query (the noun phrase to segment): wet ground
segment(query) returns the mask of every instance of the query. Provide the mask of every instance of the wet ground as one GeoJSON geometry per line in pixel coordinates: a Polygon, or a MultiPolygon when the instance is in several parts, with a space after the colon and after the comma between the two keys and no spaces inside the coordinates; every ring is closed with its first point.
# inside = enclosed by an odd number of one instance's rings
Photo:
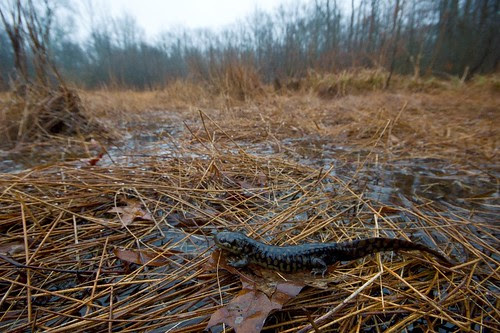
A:
{"type": "MultiPolygon", "coordinates": [[[[345,183],[352,184],[357,194],[377,209],[383,210],[383,218],[402,227],[409,236],[430,247],[443,238],[439,228],[429,227],[430,231],[417,224],[419,211],[424,210],[426,218],[445,217],[440,223],[464,223],[464,229],[482,237],[480,223],[491,225],[499,219],[499,187],[500,165],[479,162],[475,164],[460,164],[439,158],[388,156],[388,151],[336,143],[327,137],[309,136],[255,140],[251,142],[242,140],[233,141],[223,137],[216,138],[213,143],[205,137],[201,139],[204,132],[202,126],[194,121],[185,125],[178,120],[174,121],[162,121],[157,124],[143,123],[129,123],[122,126],[123,138],[112,143],[102,144],[106,149],[104,154],[96,140],[86,140],[67,146],[46,146],[34,151],[29,155],[5,154],[0,162],[0,172],[18,172],[26,168],[62,160],[68,166],[76,168],[87,168],[92,163],[103,168],[139,166],[138,170],[148,165],[148,161],[166,161],[179,157],[195,160],[210,158],[209,150],[218,149],[228,154],[238,154],[243,150],[249,154],[283,160],[326,172],[345,183]],[[426,210],[428,202],[440,211],[426,210]]],[[[173,249],[187,255],[203,253],[211,244],[207,234],[216,227],[211,225],[209,216],[214,216],[226,210],[217,211],[218,197],[206,199],[207,207],[189,210],[166,211],[160,206],[155,212],[156,216],[164,220],[169,225],[162,225],[161,230],[146,233],[142,239],[144,243],[159,247],[170,241],[178,245],[173,249]],[[206,228],[198,228],[202,223],[206,228]]],[[[290,219],[283,222],[282,227],[308,221],[316,213],[313,208],[291,213],[290,219]]],[[[141,283],[122,290],[120,297],[133,299],[138,290],[143,290],[147,286],[141,283]]],[[[372,212],[367,209],[360,217],[367,229],[374,228],[372,212]]],[[[326,181],[322,184],[322,191],[337,191],[339,182],[326,181]]],[[[333,216],[343,208],[333,205],[317,208],[333,216]]],[[[467,262],[462,250],[450,250],[452,257],[461,262],[467,262]]],[[[387,224],[383,232],[388,236],[398,237],[387,224]]],[[[286,209],[286,205],[294,203],[285,199],[280,201],[280,209],[286,209]]],[[[110,303],[107,296],[97,300],[105,307],[110,303]]],[[[345,224],[352,228],[356,227],[349,218],[346,213],[345,224]]],[[[490,232],[486,237],[500,238],[494,232],[495,228],[489,228],[490,232]]],[[[78,313],[83,316],[87,313],[87,307],[83,305],[78,313]]],[[[260,223],[271,217],[263,214],[258,216],[260,223]]],[[[487,252],[480,244],[473,244],[480,252],[487,252]]],[[[165,283],[164,288],[169,288],[179,281],[165,283]]],[[[280,193],[284,197],[288,197],[288,188],[280,193]]],[[[97,255],[90,253],[85,259],[90,260],[97,255]]],[[[494,294],[499,294],[495,286],[489,290],[494,294]]],[[[177,203],[171,203],[164,207],[177,207],[177,203]]],[[[204,307],[206,303],[200,303],[193,308],[204,307]]],[[[334,222],[342,225],[344,220],[340,219],[334,222]]],[[[160,273],[168,272],[169,267],[165,267],[160,273]]],[[[58,288],[71,288],[75,284],[58,288]]],[[[494,253],[491,258],[500,260],[494,253]]],[[[245,223],[253,223],[250,217],[245,223]]],[[[450,324],[450,330],[458,329],[450,324]]],[[[87,234],[90,239],[95,234],[87,234]]],[[[177,259],[180,265],[184,261],[177,259]]]]}
{"type": "MultiPolygon", "coordinates": [[[[277,157],[311,167],[326,170],[347,182],[354,180],[364,188],[364,196],[381,204],[406,206],[409,199],[412,203],[437,202],[460,214],[476,215],[490,221],[494,221],[500,212],[499,204],[500,192],[500,165],[479,163],[472,165],[458,165],[446,160],[431,158],[386,158],[385,152],[337,144],[326,137],[314,136],[299,137],[251,142],[229,142],[224,138],[224,148],[230,153],[237,153],[242,149],[252,154],[277,157]]],[[[1,152],[0,171],[6,173],[18,172],[24,169],[62,160],[66,160],[78,167],[86,164],[101,153],[104,155],[95,163],[100,166],[109,166],[113,165],[130,166],[152,158],[168,159],[173,157],[206,158],[200,149],[205,145],[192,137],[191,130],[200,126],[194,123],[181,125],[183,121],[170,119],[153,124],[145,122],[128,123],[121,126],[123,138],[104,145],[107,152],[102,151],[99,144],[90,141],[71,144],[64,148],[50,145],[38,148],[29,154],[21,154],[1,152]]]]}

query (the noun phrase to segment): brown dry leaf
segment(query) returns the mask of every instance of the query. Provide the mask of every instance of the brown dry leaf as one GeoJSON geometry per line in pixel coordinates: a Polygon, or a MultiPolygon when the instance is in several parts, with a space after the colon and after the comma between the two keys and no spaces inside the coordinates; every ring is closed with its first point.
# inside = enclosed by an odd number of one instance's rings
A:
{"type": "Polygon", "coordinates": [[[260,171],[258,171],[255,177],[256,177],[256,183],[261,185],[263,186],[267,184],[268,183],[268,179],[267,175],[260,171]]]}
{"type": "Polygon", "coordinates": [[[247,282],[242,278],[243,289],[227,304],[213,313],[206,328],[207,329],[219,323],[224,323],[234,328],[235,332],[243,333],[250,332],[260,332],[264,324],[266,319],[271,311],[281,309],[285,303],[294,297],[299,294],[304,285],[299,285],[293,282],[281,282],[277,283],[274,293],[269,297],[263,292],[256,289],[256,284],[247,282]]]}
{"type": "Polygon", "coordinates": [[[390,140],[392,144],[396,144],[400,143],[400,139],[394,135],[391,134],[389,137],[390,140]]]}
{"type": "Polygon", "coordinates": [[[389,215],[392,214],[400,212],[401,210],[397,208],[386,206],[382,206],[379,210],[379,214],[389,215]]]}
{"type": "Polygon", "coordinates": [[[116,213],[121,216],[121,220],[124,226],[130,225],[133,221],[137,219],[146,220],[152,220],[152,217],[150,213],[142,209],[142,204],[140,201],[130,200],[126,200],[126,206],[118,207],[114,207],[107,212],[110,213],[116,213]]]}
{"type": "Polygon", "coordinates": [[[0,254],[13,256],[13,255],[21,253],[24,253],[25,249],[24,244],[20,242],[14,242],[12,243],[8,243],[0,246],[0,254]]]}
{"type": "Polygon", "coordinates": [[[170,250],[167,252],[162,252],[162,254],[149,250],[142,250],[138,251],[125,249],[117,249],[119,248],[113,250],[116,257],[123,261],[124,261],[141,265],[154,266],[163,266],[169,263],[167,257],[180,252],[172,250],[170,250]]]}
{"type": "Polygon", "coordinates": [[[234,180],[234,181],[241,189],[248,190],[252,190],[256,188],[256,186],[244,180],[234,180]]]}
{"type": "Polygon", "coordinates": [[[207,329],[217,324],[224,323],[234,328],[235,332],[260,332],[269,313],[273,308],[272,304],[268,297],[261,292],[257,292],[246,289],[242,289],[235,298],[226,305],[213,313],[206,328],[207,329]]]}
{"type": "MultiPolygon", "coordinates": [[[[219,323],[224,323],[234,328],[236,332],[259,332],[262,328],[266,319],[271,311],[281,309],[285,303],[297,295],[306,284],[296,281],[285,281],[276,274],[257,276],[252,274],[248,275],[244,275],[235,268],[228,265],[226,256],[224,252],[216,250],[205,265],[205,268],[212,269],[218,267],[225,269],[232,273],[239,275],[243,288],[229,303],[213,313],[207,325],[207,329],[219,323]]],[[[261,268],[256,266],[256,270],[261,268]]]]}

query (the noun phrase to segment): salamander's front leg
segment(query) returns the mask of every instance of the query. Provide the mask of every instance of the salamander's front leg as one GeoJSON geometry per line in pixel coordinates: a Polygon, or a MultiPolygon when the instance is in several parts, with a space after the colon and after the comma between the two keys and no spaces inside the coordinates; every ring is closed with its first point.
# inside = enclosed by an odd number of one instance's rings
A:
{"type": "Polygon", "coordinates": [[[321,274],[324,279],[324,276],[328,268],[328,267],[324,261],[320,258],[319,258],[315,257],[317,258],[312,258],[311,263],[314,268],[312,269],[312,273],[315,277],[317,275],[315,274],[321,273],[321,274]]]}
{"type": "Polygon", "coordinates": [[[241,268],[246,266],[249,262],[249,260],[248,256],[244,255],[240,255],[242,256],[238,256],[228,259],[228,264],[233,267],[237,268],[241,268]]]}

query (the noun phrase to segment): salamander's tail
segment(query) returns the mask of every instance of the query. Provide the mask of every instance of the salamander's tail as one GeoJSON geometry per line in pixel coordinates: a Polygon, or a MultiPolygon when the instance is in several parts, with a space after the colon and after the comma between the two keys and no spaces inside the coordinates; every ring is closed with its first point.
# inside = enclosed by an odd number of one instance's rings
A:
{"type": "Polygon", "coordinates": [[[412,250],[417,250],[431,254],[448,266],[453,266],[452,262],[442,254],[435,250],[423,245],[409,241],[397,239],[378,237],[380,238],[372,238],[357,240],[339,244],[339,247],[343,249],[347,252],[346,257],[350,260],[361,258],[369,254],[385,251],[412,250]]]}

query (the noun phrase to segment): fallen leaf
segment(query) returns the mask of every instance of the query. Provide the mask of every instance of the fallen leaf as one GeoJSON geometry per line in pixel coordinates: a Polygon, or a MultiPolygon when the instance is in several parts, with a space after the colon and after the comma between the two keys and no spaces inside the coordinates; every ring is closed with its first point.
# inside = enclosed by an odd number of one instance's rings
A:
{"type": "Polygon", "coordinates": [[[391,134],[389,137],[389,138],[391,142],[391,143],[396,144],[400,142],[400,139],[394,135],[391,134]]]}
{"type": "Polygon", "coordinates": [[[154,266],[163,266],[169,263],[168,257],[173,255],[177,253],[182,253],[179,251],[171,250],[165,251],[160,254],[156,252],[149,250],[137,250],[119,249],[117,248],[113,250],[116,257],[125,262],[133,263],[141,265],[154,266]]]}
{"type": "Polygon", "coordinates": [[[274,292],[270,298],[264,292],[255,289],[255,284],[251,284],[242,280],[243,288],[230,302],[212,314],[206,329],[218,324],[223,323],[234,328],[235,332],[241,333],[252,332],[260,332],[267,318],[271,311],[281,309],[285,303],[297,295],[298,295],[304,285],[298,285],[292,282],[281,282],[277,284],[274,292]]]}
{"type": "Polygon", "coordinates": [[[260,171],[258,171],[255,177],[256,177],[256,183],[262,185],[262,186],[266,184],[267,184],[268,180],[267,176],[262,172],[260,171]]]}
{"type": "Polygon", "coordinates": [[[388,215],[400,212],[400,209],[392,207],[387,206],[383,206],[378,210],[380,214],[388,215]]]}
{"type": "Polygon", "coordinates": [[[213,313],[207,325],[207,329],[217,324],[224,323],[234,328],[235,331],[240,333],[251,332],[259,332],[262,328],[266,319],[271,311],[281,309],[286,302],[298,295],[305,284],[299,281],[285,281],[275,272],[262,269],[255,265],[255,271],[267,271],[272,273],[259,276],[252,274],[243,274],[237,269],[228,264],[225,252],[216,249],[205,265],[206,269],[222,268],[240,276],[240,280],[242,284],[242,290],[227,304],[213,313]]]}
{"type": "Polygon", "coordinates": [[[236,332],[244,333],[245,332],[260,332],[268,315],[274,308],[272,303],[264,293],[247,289],[242,289],[235,298],[226,305],[213,313],[206,328],[207,329],[217,324],[224,323],[234,328],[236,332]]]}
{"type": "Polygon", "coordinates": [[[239,185],[242,189],[249,190],[251,190],[255,189],[256,186],[255,186],[248,182],[244,180],[235,180],[235,183],[239,185]]]}
{"type": "Polygon", "coordinates": [[[150,213],[142,209],[142,203],[139,201],[130,200],[126,200],[126,206],[114,207],[107,212],[110,213],[117,213],[121,217],[121,221],[123,226],[127,226],[131,224],[134,220],[138,219],[145,220],[152,220],[152,217],[150,213]]]}

